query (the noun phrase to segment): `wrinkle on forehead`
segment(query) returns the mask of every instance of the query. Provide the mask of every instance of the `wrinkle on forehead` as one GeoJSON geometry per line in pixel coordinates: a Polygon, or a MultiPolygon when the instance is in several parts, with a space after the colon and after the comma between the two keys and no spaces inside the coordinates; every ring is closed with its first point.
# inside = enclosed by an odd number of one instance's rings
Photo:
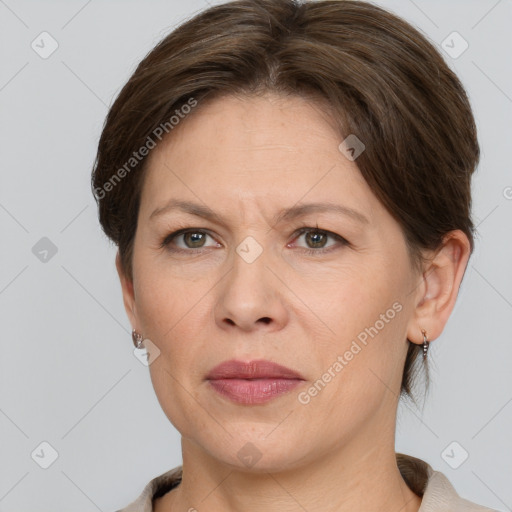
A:
{"type": "MultiPolygon", "coordinates": [[[[165,201],[172,191],[172,198],[180,195],[193,196],[209,206],[218,205],[223,210],[237,201],[236,213],[248,217],[241,205],[253,204],[256,217],[270,219],[280,207],[291,206],[299,202],[337,201],[352,207],[366,203],[370,191],[355,162],[348,161],[339,151],[339,136],[325,120],[324,115],[312,102],[300,97],[252,97],[240,98],[229,96],[209,103],[186,119],[153,152],[146,171],[153,175],[150,195],[154,200],[152,208],[165,201]],[[269,210],[271,203],[277,206],[269,210]],[[218,196],[215,200],[211,200],[212,195],[218,196]]],[[[370,204],[365,213],[374,215],[370,204]]]]}

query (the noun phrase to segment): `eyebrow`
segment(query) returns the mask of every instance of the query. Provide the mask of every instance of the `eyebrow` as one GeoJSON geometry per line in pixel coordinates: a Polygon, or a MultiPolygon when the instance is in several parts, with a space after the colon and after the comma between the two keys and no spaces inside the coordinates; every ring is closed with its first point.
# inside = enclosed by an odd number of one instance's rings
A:
{"type": "MultiPolygon", "coordinates": [[[[277,224],[284,221],[288,221],[311,213],[320,212],[333,212],[342,215],[348,216],[361,223],[366,224],[370,223],[367,217],[358,211],[348,207],[334,203],[326,202],[320,203],[309,203],[294,206],[290,208],[281,210],[275,217],[272,223],[277,224]]],[[[156,209],[152,212],[149,218],[150,220],[173,210],[180,210],[186,213],[211,220],[220,224],[224,222],[223,217],[206,206],[188,201],[172,199],[163,206],[156,209]]]]}

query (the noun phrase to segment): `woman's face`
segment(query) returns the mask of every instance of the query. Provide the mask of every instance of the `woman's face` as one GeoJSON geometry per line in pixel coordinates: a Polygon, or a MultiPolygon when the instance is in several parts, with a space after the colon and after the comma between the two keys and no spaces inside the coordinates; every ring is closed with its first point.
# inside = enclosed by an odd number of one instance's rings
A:
{"type": "Polygon", "coordinates": [[[418,338],[412,315],[418,299],[419,278],[412,270],[401,229],[372,193],[357,168],[338,148],[342,141],[321,111],[305,99],[270,96],[239,99],[228,96],[200,106],[150,153],[141,200],[133,257],[133,288],[124,286],[125,303],[133,326],[161,351],[149,367],[154,388],[165,414],[197,454],[238,467],[255,465],[253,470],[276,470],[311,462],[346,446],[367,448],[393,438],[397,403],[407,348],[406,336],[418,338]],[[212,381],[207,378],[216,365],[228,360],[244,362],[267,360],[296,371],[301,380],[270,378],[263,381],[229,380],[212,381]],[[204,211],[195,213],[169,205],[174,201],[187,202],[204,211]],[[183,228],[190,231],[172,238],[168,235],[183,228]],[[265,392],[285,389],[267,400],[265,392]],[[326,207],[297,208],[313,204],[326,207]],[[216,217],[203,214],[209,208],[216,217]]]}

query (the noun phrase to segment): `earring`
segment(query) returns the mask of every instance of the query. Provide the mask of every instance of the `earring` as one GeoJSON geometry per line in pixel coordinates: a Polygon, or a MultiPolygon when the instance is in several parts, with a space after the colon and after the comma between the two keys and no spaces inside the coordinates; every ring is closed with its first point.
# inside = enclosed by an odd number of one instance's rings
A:
{"type": "Polygon", "coordinates": [[[428,339],[426,335],[426,332],[423,328],[421,331],[423,335],[423,357],[424,361],[427,357],[427,355],[429,344],[429,343],[428,339]]]}
{"type": "Polygon", "coordinates": [[[140,334],[134,329],[132,331],[132,338],[134,345],[137,349],[140,349],[142,346],[143,340],[143,336],[140,334]]]}

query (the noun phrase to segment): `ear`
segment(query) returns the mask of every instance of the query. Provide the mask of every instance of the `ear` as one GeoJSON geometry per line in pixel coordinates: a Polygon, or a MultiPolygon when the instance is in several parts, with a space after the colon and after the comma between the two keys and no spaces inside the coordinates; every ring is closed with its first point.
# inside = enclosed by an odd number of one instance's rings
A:
{"type": "Polygon", "coordinates": [[[119,250],[116,255],[115,263],[120,280],[122,289],[123,299],[125,309],[130,322],[133,328],[137,329],[137,317],[135,301],[134,292],[133,282],[127,277],[124,270],[122,266],[119,250]]]}
{"type": "Polygon", "coordinates": [[[470,244],[467,236],[460,230],[454,230],[445,235],[442,247],[437,250],[422,273],[418,285],[417,302],[415,311],[410,320],[407,331],[407,338],[417,344],[423,344],[422,328],[426,331],[427,338],[430,342],[440,336],[455,305],[461,282],[465,272],[470,255],[470,244]]]}

